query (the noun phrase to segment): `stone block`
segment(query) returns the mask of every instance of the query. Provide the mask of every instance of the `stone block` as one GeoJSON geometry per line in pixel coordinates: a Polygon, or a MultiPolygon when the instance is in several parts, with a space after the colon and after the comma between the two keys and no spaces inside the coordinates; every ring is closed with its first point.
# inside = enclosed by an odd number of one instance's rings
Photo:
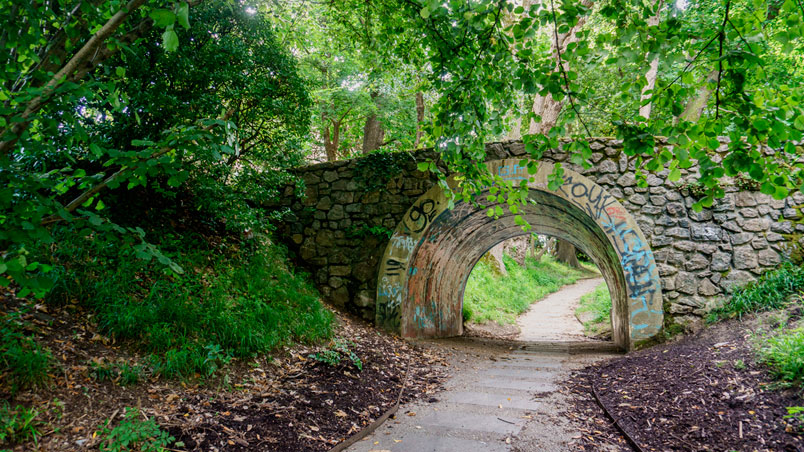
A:
{"type": "Polygon", "coordinates": [[[779,254],[775,251],[771,249],[765,249],[758,252],[758,262],[760,266],[767,267],[773,267],[781,263],[781,258],[779,254]]]}
{"type": "Polygon", "coordinates": [[[330,209],[332,205],[332,202],[329,196],[323,196],[318,202],[315,207],[316,209],[325,211],[330,209]]]}
{"type": "Polygon", "coordinates": [[[699,241],[721,241],[723,234],[721,227],[713,224],[693,224],[690,229],[692,240],[699,241]]]}
{"type": "Polygon", "coordinates": [[[764,249],[768,247],[768,241],[763,237],[755,237],[751,242],[752,247],[756,250],[759,250],[764,249]]]}
{"type": "MultiPolygon", "coordinates": [[[[666,230],[666,235],[672,237],[677,238],[686,239],[690,238],[690,233],[689,229],[685,228],[678,227],[674,227],[666,230]]],[[[658,222],[657,220],[657,224],[659,224],[658,222]]]]}
{"type": "MultiPolygon", "coordinates": [[[[658,265],[657,263],[657,268],[659,275],[663,277],[666,276],[670,276],[676,274],[678,271],[677,267],[670,265],[665,264],[663,263],[659,263],[658,265]]],[[[672,290],[674,289],[669,289],[672,290]]]]}
{"type": "Polygon", "coordinates": [[[741,246],[734,247],[733,256],[733,260],[734,268],[742,270],[755,269],[758,265],[758,261],[757,252],[750,246],[743,245],[741,246]]]}
{"type": "Polygon", "coordinates": [[[710,266],[710,270],[717,272],[728,271],[731,267],[732,254],[724,252],[717,252],[712,255],[712,258],[710,266]]]}
{"type": "Polygon", "coordinates": [[[746,233],[734,233],[730,234],[730,238],[732,245],[741,245],[747,243],[752,240],[753,235],[746,233]]]}
{"type": "Polygon", "coordinates": [[[686,215],[686,209],[682,203],[677,202],[668,203],[665,207],[665,209],[669,215],[675,217],[682,216],[686,215]]]}
{"type": "Polygon", "coordinates": [[[738,207],[752,207],[758,205],[753,194],[754,193],[743,191],[736,194],[735,199],[735,205],[738,207]]]}
{"type": "Polygon", "coordinates": [[[736,288],[744,286],[747,283],[756,279],[754,275],[748,272],[740,270],[731,270],[721,281],[720,286],[728,293],[732,293],[736,288]]]}
{"type": "Polygon", "coordinates": [[[709,260],[701,254],[695,253],[691,258],[685,262],[684,267],[686,271],[693,271],[708,268],[710,264],[709,260]]]}
{"type": "Polygon", "coordinates": [[[753,232],[758,232],[765,231],[769,228],[770,224],[770,220],[765,218],[755,218],[747,220],[742,224],[742,228],[746,231],[753,232]]]}
{"type": "Polygon", "coordinates": [[[715,285],[707,278],[701,279],[698,289],[698,294],[704,296],[708,297],[716,295],[720,293],[720,288],[715,285]]]}
{"type": "Polygon", "coordinates": [[[682,293],[687,294],[695,294],[697,291],[697,284],[698,284],[696,276],[692,273],[683,271],[676,274],[675,286],[675,290],[682,293]]]}

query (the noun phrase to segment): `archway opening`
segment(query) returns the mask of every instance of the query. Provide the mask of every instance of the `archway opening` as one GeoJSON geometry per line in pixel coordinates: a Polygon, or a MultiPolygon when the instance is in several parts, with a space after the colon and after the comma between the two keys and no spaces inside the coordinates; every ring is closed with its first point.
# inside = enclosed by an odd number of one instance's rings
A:
{"type": "MultiPolygon", "coordinates": [[[[612,341],[621,348],[630,349],[660,333],[663,315],[661,287],[653,255],[635,221],[622,205],[597,184],[572,171],[564,170],[564,183],[556,190],[547,189],[547,181],[553,170],[551,164],[540,164],[537,173],[531,176],[518,159],[488,162],[489,169],[512,183],[526,180],[529,188],[527,200],[515,215],[505,208],[498,218],[490,218],[486,209],[472,203],[458,202],[451,210],[441,188],[436,186],[420,198],[407,212],[397,227],[380,264],[377,297],[377,324],[408,337],[441,337],[458,336],[463,333],[462,304],[466,281],[476,262],[494,245],[523,233],[521,218],[525,220],[534,230],[572,243],[592,260],[607,282],[611,296],[612,341]]],[[[478,199],[487,199],[488,193],[481,193],[478,199]]]]}
{"type": "Polygon", "coordinates": [[[600,272],[588,256],[570,244],[549,236],[531,232],[498,243],[478,261],[471,271],[465,285],[462,309],[465,336],[547,343],[611,341],[611,300],[607,285],[600,272]]]}

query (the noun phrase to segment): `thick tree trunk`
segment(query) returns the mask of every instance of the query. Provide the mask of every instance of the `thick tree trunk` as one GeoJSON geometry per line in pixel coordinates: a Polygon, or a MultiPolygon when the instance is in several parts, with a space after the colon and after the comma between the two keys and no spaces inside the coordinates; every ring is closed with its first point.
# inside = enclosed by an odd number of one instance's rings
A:
{"type": "MultiPolygon", "coordinates": [[[[363,132],[362,154],[366,154],[377,149],[382,146],[385,134],[385,131],[375,112],[373,112],[367,116],[363,132]]],[[[371,97],[377,105],[378,102],[379,92],[372,92],[371,97]]]]}
{"type": "MultiPolygon", "coordinates": [[[[640,101],[643,102],[652,97],[652,93],[655,88],[658,72],[659,59],[657,55],[650,63],[650,65],[646,75],[647,84],[642,88],[640,101]]],[[[653,27],[658,25],[660,18],[660,12],[663,3],[662,0],[656,0],[655,6],[656,8],[656,14],[648,20],[648,25],[653,27]]],[[[641,105],[639,112],[640,116],[649,120],[652,109],[652,103],[650,102],[644,105],[641,105]]]]}
{"type": "MultiPolygon", "coordinates": [[[[533,101],[532,112],[541,117],[541,122],[530,121],[529,125],[528,134],[534,134],[541,133],[546,134],[557,122],[565,101],[556,101],[551,95],[541,96],[537,94],[533,101]]],[[[559,50],[561,55],[565,53],[570,43],[577,42],[579,38],[577,34],[585,24],[586,16],[581,16],[578,20],[577,24],[566,33],[558,34],[557,39],[554,33],[551,32],[551,45],[553,57],[556,65],[554,70],[561,70],[559,64],[563,65],[563,70],[567,70],[568,66],[566,62],[563,58],[559,61],[559,50]]],[[[593,0],[585,0],[581,3],[587,7],[592,6],[593,0]]]]}
{"type": "Polygon", "coordinates": [[[557,238],[558,242],[557,247],[556,246],[555,256],[558,261],[564,264],[573,268],[580,268],[576,253],[576,249],[574,245],[566,241],[557,238]]]}
{"type": "Polygon", "coordinates": [[[414,149],[417,149],[419,147],[423,133],[422,128],[422,124],[424,117],[425,108],[423,94],[422,92],[417,92],[415,96],[416,114],[417,123],[416,124],[416,133],[414,145],[414,149]]]}
{"type": "Polygon", "coordinates": [[[703,82],[698,90],[697,95],[688,102],[683,113],[680,117],[680,119],[692,122],[697,122],[702,115],[703,111],[706,107],[713,91],[713,85],[716,84],[718,76],[718,70],[713,70],[704,78],[703,82]]]}

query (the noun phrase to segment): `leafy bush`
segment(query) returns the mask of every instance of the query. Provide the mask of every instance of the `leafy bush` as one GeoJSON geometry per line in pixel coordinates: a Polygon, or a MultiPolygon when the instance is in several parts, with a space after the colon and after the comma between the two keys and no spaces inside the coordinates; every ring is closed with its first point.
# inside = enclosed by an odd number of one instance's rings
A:
{"type": "MultiPolygon", "coordinates": [[[[154,419],[142,420],[139,410],[135,408],[125,408],[124,418],[115,428],[109,429],[110,420],[106,421],[97,434],[103,438],[99,448],[100,452],[162,452],[168,446],[176,440],[157,425],[154,419]]],[[[176,446],[181,447],[184,445],[177,442],[176,446]]]]}
{"type": "Polygon", "coordinates": [[[610,322],[611,310],[611,300],[609,291],[605,282],[600,284],[591,292],[581,297],[579,306],[576,310],[576,313],[592,313],[593,317],[584,323],[585,332],[592,333],[596,332],[610,322]]]}
{"type": "Polygon", "coordinates": [[[0,315],[0,375],[3,381],[10,383],[12,394],[20,389],[43,384],[48,378],[47,373],[51,366],[51,357],[49,351],[41,347],[30,337],[25,335],[23,331],[24,326],[19,312],[15,312],[0,315]]]}
{"type": "Polygon", "coordinates": [[[32,408],[29,409],[19,405],[12,409],[6,400],[0,404],[0,445],[21,443],[29,441],[36,443],[40,433],[38,429],[41,423],[37,421],[38,412],[32,408]]]}
{"type": "Polygon", "coordinates": [[[804,268],[788,263],[784,263],[778,269],[766,272],[758,279],[735,291],[731,298],[727,300],[723,307],[712,311],[708,319],[710,322],[729,317],[741,317],[748,313],[779,309],[785,306],[792,295],[800,294],[804,289],[804,268]]]}
{"type": "Polygon", "coordinates": [[[463,303],[463,320],[478,323],[495,321],[501,324],[515,322],[517,316],[527,310],[532,303],[557,290],[564,285],[574,283],[584,273],[566,266],[556,261],[550,256],[544,255],[540,261],[526,257],[526,267],[521,267],[510,257],[506,255],[503,260],[509,275],[500,277],[483,261],[477,263],[467,281],[463,303]]]}
{"type": "Polygon", "coordinates": [[[775,377],[790,384],[804,385],[804,328],[799,328],[792,330],[779,332],[763,339],[757,350],[760,361],[768,366],[775,377]]]}
{"type": "Polygon", "coordinates": [[[232,242],[211,243],[197,234],[164,235],[160,247],[185,269],[184,274],[169,274],[132,256],[130,251],[103,241],[92,241],[64,232],[54,254],[60,264],[55,271],[59,276],[48,300],[55,303],[76,300],[94,310],[100,331],[121,340],[127,340],[151,354],[149,360],[155,374],[168,377],[210,376],[234,357],[250,357],[260,353],[266,353],[294,341],[312,343],[331,338],[333,316],[320,303],[317,293],[304,275],[297,275],[287,268],[283,251],[273,246],[232,242]]]}

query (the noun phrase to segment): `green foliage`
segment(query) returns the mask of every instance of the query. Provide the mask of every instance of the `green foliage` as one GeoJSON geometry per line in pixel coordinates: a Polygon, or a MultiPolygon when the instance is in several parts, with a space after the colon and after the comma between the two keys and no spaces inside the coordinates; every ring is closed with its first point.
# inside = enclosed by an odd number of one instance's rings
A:
{"type": "Polygon", "coordinates": [[[466,322],[483,323],[494,321],[500,324],[514,323],[518,315],[526,311],[532,303],[541,299],[565,285],[573,283],[585,273],[556,262],[551,256],[544,255],[540,262],[528,257],[524,268],[519,266],[512,258],[506,255],[503,260],[509,275],[500,277],[485,263],[481,261],[476,264],[467,281],[463,302],[463,317],[466,322]]]}
{"type": "MultiPolygon", "coordinates": [[[[162,452],[176,440],[158,426],[153,417],[143,421],[138,409],[125,407],[124,412],[124,417],[115,428],[109,428],[111,423],[108,419],[97,433],[101,437],[100,452],[162,452]]],[[[176,443],[175,447],[183,447],[182,443],[176,443]]]]}
{"type": "Polygon", "coordinates": [[[130,364],[126,362],[104,362],[106,361],[96,362],[94,361],[89,364],[90,370],[90,374],[96,379],[100,381],[110,381],[118,383],[122,386],[134,385],[138,383],[143,375],[145,369],[141,366],[136,364],[130,364]]]}
{"type": "Polygon", "coordinates": [[[0,445],[6,444],[11,445],[33,441],[35,445],[42,433],[38,430],[43,423],[37,420],[38,411],[32,408],[26,408],[20,405],[13,408],[5,400],[0,403],[0,445]]]}
{"type": "Polygon", "coordinates": [[[804,386],[804,327],[791,330],[779,331],[762,339],[757,349],[757,353],[760,361],[768,366],[774,376],[787,384],[804,386]]]}
{"type": "Polygon", "coordinates": [[[350,363],[361,372],[363,368],[362,360],[349,348],[347,343],[341,340],[336,339],[328,348],[309,355],[307,356],[316,361],[335,367],[339,365],[346,359],[350,363]]]}
{"type": "Polygon", "coordinates": [[[578,307],[575,313],[584,313],[588,312],[593,314],[592,318],[584,323],[584,328],[587,333],[597,333],[603,327],[610,324],[611,318],[611,307],[612,305],[609,291],[605,282],[600,284],[591,292],[582,296],[578,307]]]}
{"type": "Polygon", "coordinates": [[[21,312],[12,312],[0,315],[0,375],[3,381],[9,383],[13,394],[21,388],[28,388],[44,384],[48,379],[48,372],[52,365],[52,359],[49,351],[39,346],[32,337],[25,334],[25,326],[21,319],[21,312]]]}
{"type": "MultiPolygon", "coordinates": [[[[294,341],[311,343],[330,338],[332,331],[332,315],[321,305],[316,292],[304,275],[296,274],[286,267],[284,253],[276,247],[251,243],[210,243],[202,236],[188,232],[180,236],[164,234],[160,246],[189,271],[181,275],[167,274],[154,264],[145,264],[131,255],[131,251],[114,247],[103,241],[91,241],[75,235],[65,228],[53,253],[58,263],[58,281],[48,300],[53,303],[76,300],[93,310],[101,332],[124,341],[130,341],[141,350],[151,353],[149,360],[153,374],[169,377],[211,376],[234,357],[243,358],[269,352],[294,341]]],[[[115,369],[122,377],[124,369],[115,369]]]]}
{"type": "Polygon", "coordinates": [[[346,229],[346,236],[349,238],[364,238],[370,236],[375,236],[389,238],[393,235],[393,230],[380,225],[370,226],[364,224],[359,226],[353,225],[346,229]]]}
{"type": "MultiPolygon", "coordinates": [[[[291,55],[275,41],[266,13],[253,13],[249,4],[232,5],[224,1],[203,2],[192,7],[187,2],[159,0],[134,11],[91,56],[76,53],[121,5],[117,0],[104,0],[90,4],[73,0],[27,7],[5,0],[0,41],[8,49],[0,75],[0,227],[0,273],[21,286],[19,296],[47,294],[53,284],[52,262],[46,254],[31,255],[32,251],[54,241],[52,224],[69,221],[81,233],[134,250],[134,257],[155,261],[176,274],[184,269],[153,244],[145,241],[136,221],[123,227],[110,220],[110,213],[125,209],[125,191],[146,188],[167,197],[190,191],[193,207],[235,232],[265,230],[272,217],[259,207],[279,195],[278,188],[291,178],[284,169],[301,164],[303,153],[302,139],[309,133],[310,100],[291,55]],[[66,73],[66,84],[51,77],[73,55],[82,63],[66,73]]],[[[0,285],[9,285],[9,279],[0,276],[0,285]]]]}
{"type": "Polygon", "coordinates": [[[723,307],[713,310],[708,317],[709,323],[725,318],[737,317],[741,318],[744,314],[779,309],[784,307],[792,296],[799,295],[804,291],[804,268],[788,263],[783,263],[780,268],[765,273],[755,281],[749,283],[743,287],[736,289],[731,297],[724,303],[723,307]]]}
{"type": "Polygon", "coordinates": [[[401,175],[406,165],[412,161],[412,155],[406,152],[391,152],[382,150],[378,150],[370,153],[362,158],[355,161],[354,174],[354,179],[364,191],[370,192],[385,189],[389,181],[401,175]]]}
{"type": "Polygon", "coordinates": [[[787,413],[784,417],[792,426],[796,432],[800,434],[804,434],[804,407],[800,406],[795,406],[791,407],[787,407],[787,413]]]}

